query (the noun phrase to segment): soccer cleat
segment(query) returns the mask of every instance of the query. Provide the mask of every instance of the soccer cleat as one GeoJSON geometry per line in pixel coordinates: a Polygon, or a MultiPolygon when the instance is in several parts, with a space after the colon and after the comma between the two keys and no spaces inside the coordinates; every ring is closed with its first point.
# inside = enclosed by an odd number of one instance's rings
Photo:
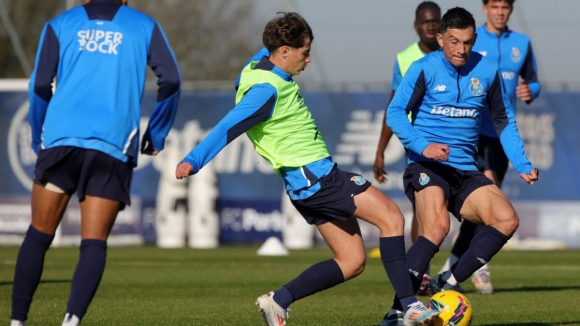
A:
{"type": "Polygon", "coordinates": [[[443,275],[443,273],[434,276],[431,280],[429,287],[431,294],[433,295],[440,292],[449,290],[453,290],[455,286],[448,283],[442,279],[443,275]]]}
{"type": "Polygon", "coordinates": [[[70,313],[66,313],[62,324],[61,326],[77,326],[80,324],[80,320],[77,316],[70,313]]]}
{"type": "Polygon", "coordinates": [[[462,294],[465,294],[465,290],[459,285],[461,284],[455,284],[457,285],[453,286],[450,290],[458,292],[462,294]]]}
{"type": "Polygon", "coordinates": [[[418,290],[417,295],[424,296],[430,296],[431,292],[429,288],[429,286],[431,279],[429,275],[424,273],[421,284],[418,290]]]}
{"type": "Polygon", "coordinates": [[[25,322],[23,321],[16,320],[12,319],[10,325],[11,326],[26,326],[25,322]]]}
{"type": "Polygon", "coordinates": [[[408,326],[423,325],[431,324],[433,318],[439,315],[439,310],[431,310],[426,307],[422,302],[418,301],[409,306],[407,311],[404,316],[404,326],[408,326]]]}
{"type": "Polygon", "coordinates": [[[282,326],[286,325],[285,319],[288,317],[288,312],[285,310],[273,300],[274,292],[270,291],[269,293],[258,297],[255,303],[258,306],[267,326],[282,326]]]}
{"type": "Polygon", "coordinates": [[[402,312],[403,311],[394,310],[397,312],[395,313],[390,313],[390,312],[386,315],[385,316],[380,325],[381,326],[404,326],[404,316],[402,312]]]}
{"type": "Polygon", "coordinates": [[[482,269],[484,270],[479,270],[475,272],[472,276],[472,281],[475,287],[476,292],[482,294],[492,294],[494,289],[491,283],[490,277],[490,273],[488,269],[482,269]]]}

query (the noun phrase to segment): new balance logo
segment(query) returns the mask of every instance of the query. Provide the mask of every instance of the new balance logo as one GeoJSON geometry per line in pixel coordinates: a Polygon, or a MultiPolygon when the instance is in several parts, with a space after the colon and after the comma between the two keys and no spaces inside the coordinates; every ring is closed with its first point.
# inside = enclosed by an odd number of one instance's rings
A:
{"type": "Polygon", "coordinates": [[[445,91],[446,87],[446,85],[438,85],[433,89],[440,92],[441,92],[445,91]]]}
{"type": "Polygon", "coordinates": [[[487,261],[479,257],[476,257],[478,261],[482,263],[482,264],[486,264],[487,262],[487,261]]]}

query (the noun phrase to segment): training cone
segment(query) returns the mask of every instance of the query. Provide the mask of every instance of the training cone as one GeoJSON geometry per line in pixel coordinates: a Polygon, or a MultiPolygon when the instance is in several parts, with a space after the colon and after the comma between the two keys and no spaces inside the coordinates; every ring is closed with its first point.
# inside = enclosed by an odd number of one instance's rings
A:
{"type": "Polygon", "coordinates": [[[276,237],[269,237],[258,250],[257,254],[261,256],[287,256],[289,253],[282,243],[280,239],[276,237]]]}

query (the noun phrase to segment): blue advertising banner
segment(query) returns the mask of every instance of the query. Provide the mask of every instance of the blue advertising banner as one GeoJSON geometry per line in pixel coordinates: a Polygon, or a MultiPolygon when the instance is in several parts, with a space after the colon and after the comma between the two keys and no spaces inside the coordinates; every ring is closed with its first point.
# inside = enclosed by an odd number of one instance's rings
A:
{"type": "MultiPolygon", "coordinates": [[[[580,93],[549,93],[545,92],[531,105],[519,104],[517,114],[518,127],[525,143],[527,156],[540,171],[540,181],[533,186],[527,185],[510,166],[502,190],[514,201],[564,201],[573,202],[580,201],[580,175],[574,172],[580,165],[580,130],[577,126],[580,116],[575,104],[580,102],[580,93]]],[[[249,241],[257,241],[280,233],[280,224],[270,221],[279,210],[283,187],[283,180],[273,172],[270,165],[256,154],[247,137],[242,136],[230,144],[210,163],[217,176],[217,186],[219,191],[217,208],[221,217],[220,242],[244,242],[244,237],[234,232],[249,232],[249,241]],[[255,222],[244,224],[245,216],[255,222]],[[262,236],[253,232],[265,232],[262,236]]],[[[333,157],[342,169],[360,173],[369,180],[374,181],[372,169],[385,108],[388,98],[386,93],[372,92],[304,92],[304,96],[333,157]]],[[[158,157],[141,156],[133,178],[132,194],[143,202],[155,202],[160,178],[172,176],[179,158],[185,156],[233,106],[234,96],[233,92],[182,92],[180,107],[173,129],[167,139],[166,148],[158,157]],[[168,154],[172,148],[177,156],[168,154]]],[[[26,91],[18,92],[0,92],[0,149],[5,155],[0,156],[0,202],[10,202],[11,198],[28,198],[32,183],[31,178],[36,156],[30,148],[30,128],[27,122],[28,105],[26,91]]],[[[402,187],[402,174],[405,167],[405,150],[397,139],[393,139],[385,152],[385,169],[389,174],[388,183],[381,185],[373,184],[397,201],[406,202],[402,187]]],[[[154,106],[156,94],[148,91],[143,100],[142,131],[154,106]]],[[[148,219],[146,238],[151,239],[151,205],[145,205],[149,211],[140,213],[148,219]]],[[[2,217],[0,212],[0,233],[2,217]]]]}

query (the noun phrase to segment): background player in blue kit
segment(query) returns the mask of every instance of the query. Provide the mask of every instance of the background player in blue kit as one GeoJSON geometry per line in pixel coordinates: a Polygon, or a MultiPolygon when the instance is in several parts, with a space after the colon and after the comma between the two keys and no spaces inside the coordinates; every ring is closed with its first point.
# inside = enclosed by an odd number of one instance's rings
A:
{"type": "MultiPolygon", "coordinates": [[[[486,23],[476,29],[477,40],[472,50],[478,52],[487,58],[498,64],[505,84],[505,91],[514,110],[518,98],[529,105],[540,93],[540,88],[535,57],[529,37],[523,34],[512,31],[507,26],[515,0],[483,0],[483,11],[487,18],[486,23]]],[[[509,163],[493,125],[489,111],[485,110],[482,113],[482,119],[478,147],[478,153],[480,157],[480,170],[500,188],[508,168],[509,163]]],[[[478,227],[474,224],[466,220],[461,225],[459,235],[454,244],[451,253],[442,270],[448,270],[467,249],[478,227]]],[[[489,294],[493,292],[488,265],[486,264],[473,274],[472,279],[475,289],[479,293],[489,294]]]]}
{"type": "MultiPolygon", "coordinates": [[[[432,294],[449,289],[468,278],[495,255],[510,238],[518,227],[519,219],[510,202],[492,181],[477,169],[477,145],[482,110],[489,110],[497,133],[508,157],[522,178],[530,184],[537,180],[538,172],[526,158],[511,105],[505,92],[500,70],[494,62],[471,50],[476,41],[475,22],[472,15],[465,9],[457,7],[448,10],[442,19],[440,33],[436,36],[442,49],[412,63],[388,108],[387,123],[408,150],[408,166],[403,177],[406,193],[413,205],[423,233],[407,252],[409,269],[413,275],[422,275],[427,266],[448,233],[450,224],[448,211],[452,213],[459,219],[465,219],[486,226],[473,239],[464,255],[447,272],[434,276],[430,285],[432,294]],[[411,122],[406,116],[411,112],[411,122]]],[[[389,314],[393,316],[398,308],[396,302],[389,314]]],[[[414,277],[414,286],[418,287],[420,283],[419,277],[414,277]]]]}
{"type": "MultiPolygon", "coordinates": [[[[414,26],[416,32],[419,37],[419,42],[414,43],[405,49],[397,54],[393,68],[393,74],[391,84],[391,95],[389,101],[394,97],[396,90],[409,67],[411,63],[440,48],[437,42],[436,35],[440,28],[441,12],[440,8],[435,2],[429,1],[425,1],[416,6],[414,26]]],[[[375,178],[379,183],[383,183],[387,182],[386,173],[384,169],[384,152],[393,134],[392,130],[383,122],[373,168],[375,178]]],[[[423,280],[417,294],[422,295],[429,295],[429,290],[428,286],[430,279],[428,268],[423,276],[423,280]]],[[[413,215],[411,236],[413,243],[417,240],[419,233],[416,217],[413,215]]],[[[386,107],[385,109],[385,119],[386,117],[386,107]]]]}
{"type": "Polygon", "coordinates": [[[45,254],[54,239],[54,235],[73,193],[77,192],[81,210],[81,233],[80,256],[71,284],[71,289],[63,325],[79,325],[96,292],[105,268],[108,235],[112,228],[118,212],[130,203],[130,191],[133,169],[136,165],[139,152],[153,156],[164,148],[165,139],[173,123],[180,93],[181,76],[173,53],[159,24],[147,15],[123,5],[126,0],[91,0],[86,5],[72,8],[47,23],[42,31],[34,71],[30,79],[29,96],[30,107],[29,118],[32,134],[32,147],[38,155],[33,178],[32,201],[32,220],[18,254],[12,292],[12,326],[22,326],[27,318],[32,298],[42,275],[45,254]],[[158,77],[157,104],[139,147],[140,104],[144,89],[147,64],[158,77]],[[53,94],[51,85],[56,77],[57,89],[53,94]]]}

